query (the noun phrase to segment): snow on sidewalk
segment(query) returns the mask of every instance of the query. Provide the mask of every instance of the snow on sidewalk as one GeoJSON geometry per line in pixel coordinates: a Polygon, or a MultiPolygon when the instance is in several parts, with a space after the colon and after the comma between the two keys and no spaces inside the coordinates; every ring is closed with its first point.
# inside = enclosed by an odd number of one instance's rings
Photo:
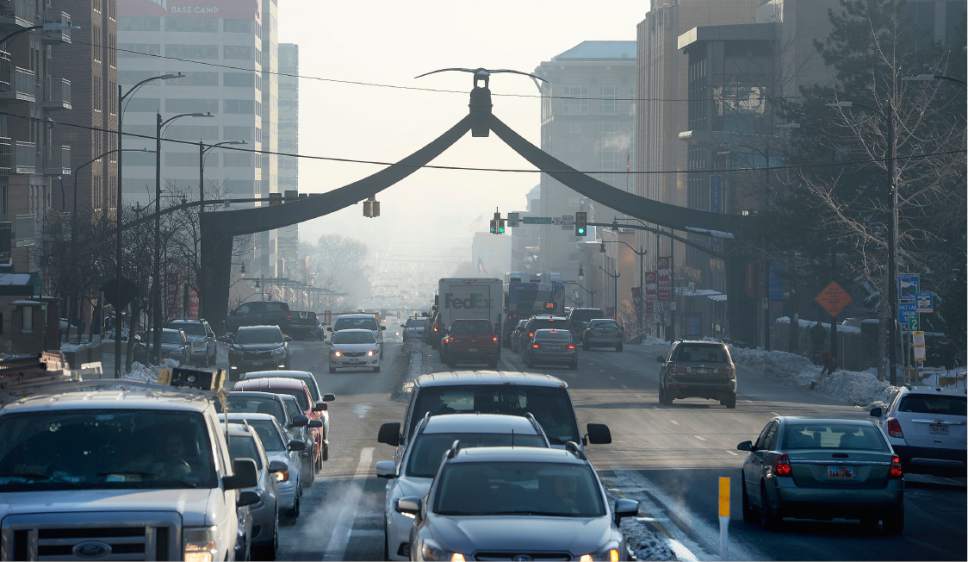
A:
{"type": "Polygon", "coordinates": [[[732,348],[731,353],[735,362],[740,365],[762,371],[765,375],[786,380],[801,387],[809,388],[851,405],[866,407],[879,403],[888,403],[898,389],[877,378],[876,370],[854,371],[840,370],[822,377],[822,367],[813,364],[807,357],[787,352],[745,348],[732,348]]]}

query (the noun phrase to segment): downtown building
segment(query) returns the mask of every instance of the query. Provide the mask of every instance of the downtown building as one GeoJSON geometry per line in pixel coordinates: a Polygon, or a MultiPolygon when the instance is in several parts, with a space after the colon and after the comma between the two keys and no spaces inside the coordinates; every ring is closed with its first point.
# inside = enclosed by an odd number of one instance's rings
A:
{"type": "MultiPolygon", "coordinates": [[[[204,159],[204,199],[265,198],[280,194],[277,151],[279,142],[277,1],[271,0],[118,0],[118,80],[126,90],[145,78],[168,73],[184,73],[183,78],[150,82],[125,102],[124,132],[155,137],[157,113],[164,120],[182,113],[212,113],[212,118],[188,117],[178,119],[164,130],[162,137],[195,143],[213,144],[228,141],[245,142],[244,146],[208,150],[204,159]],[[262,155],[251,151],[269,151],[262,155]]],[[[162,144],[161,174],[162,204],[199,198],[200,168],[199,145],[169,142],[162,144]]],[[[155,203],[155,154],[126,152],[123,161],[123,206],[145,206],[155,203]]],[[[235,274],[269,278],[276,277],[278,264],[277,231],[254,234],[242,242],[246,250],[232,261],[235,274]]],[[[124,147],[154,150],[154,140],[126,136],[124,147]]]]}
{"type": "MultiPolygon", "coordinates": [[[[541,132],[541,149],[576,169],[603,172],[594,177],[616,188],[628,191],[633,188],[628,171],[633,155],[634,104],[630,101],[634,96],[636,72],[636,43],[632,41],[585,41],[540,64],[534,73],[546,80],[542,85],[541,132]]],[[[584,264],[583,238],[575,238],[573,226],[545,225],[529,225],[537,231],[539,261],[535,270],[560,273],[563,281],[577,280],[580,275],[601,277],[602,284],[611,290],[607,300],[614,305],[617,292],[612,283],[604,284],[605,270],[615,271],[620,267],[614,254],[584,264]]],[[[585,198],[546,174],[541,174],[537,204],[529,211],[541,216],[561,217],[582,210],[588,212],[589,221],[609,222],[617,215],[614,211],[585,198]]],[[[629,292],[624,290],[625,299],[619,298],[618,308],[631,307],[629,292]]]]}
{"type": "MultiPolygon", "coordinates": [[[[297,197],[299,193],[299,159],[283,154],[299,154],[298,120],[299,116],[299,55],[298,44],[284,44],[278,46],[279,55],[278,102],[279,106],[278,127],[278,150],[281,154],[278,158],[278,180],[279,190],[286,199],[297,197]]],[[[299,250],[299,236],[298,223],[278,230],[278,263],[277,270],[280,277],[306,282],[306,268],[300,263],[299,250]]]]}

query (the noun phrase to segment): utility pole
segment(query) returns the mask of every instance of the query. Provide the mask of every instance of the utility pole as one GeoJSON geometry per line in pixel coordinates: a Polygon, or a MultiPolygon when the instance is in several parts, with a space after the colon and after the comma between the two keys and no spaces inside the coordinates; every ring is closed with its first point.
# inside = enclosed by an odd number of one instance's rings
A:
{"type": "Polygon", "coordinates": [[[897,385],[897,341],[898,319],[897,284],[897,266],[896,262],[898,223],[898,196],[896,182],[896,143],[895,117],[893,104],[896,97],[892,95],[888,102],[887,160],[888,182],[888,192],[890,200],[890,216],[888,224],[888,268],[889,304],[891,315],[888,323],[889,329],[889,348],[888,352],[889,366],[889,381],[891,385],[897,385]]]}

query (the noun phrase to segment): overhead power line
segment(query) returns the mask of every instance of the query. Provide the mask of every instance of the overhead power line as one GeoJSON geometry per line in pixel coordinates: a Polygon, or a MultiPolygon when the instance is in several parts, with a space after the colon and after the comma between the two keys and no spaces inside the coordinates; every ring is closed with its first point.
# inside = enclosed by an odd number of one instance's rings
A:
{"type": "MultiPolygon", "coordinates": [[[[468,95],[468,90],[414,86],[382,82],[340,79],[331,77],[290,73],[279,71],[265,71],[254,68],[200,60],[135,50],[116,46],[98,44],[75,39],[74,43],[100,48],[106,48],[117,52],[210,67],[262,74],[266,73],[283,77],[345,85],[434,93],[468,95]]],[[[492,96],[499,97],[525,99],[544,99],[578,101],[637,102],[685,102],[702,100],[719,101],[746,100],[751,96],[723,96],[707,98],[660,98],[576,96],[492,92],[492,96]]],[[[801,95],[793,96],[763,96],[763,100],[774,99],[802,99],[801,95]]]]}
{"type": "MultiPolygon", "coordinates": [[[[652,175],[702,173],[742,173],[819,168],[831,168],[859,166],[886,162],[889,158],[871,158],[836,162],[812,162],[758,167],[710,168],[691,170],[581,170],[567,169],[546,171],[532,168],[504,168],[430,164],[414,167],[419,168],[460,171],[508,173],[530,173],[606,175],[652,175]]],[[[219,146],[220,149],[247,153],[323,161],[381,166],[390,166],[398,163],[387,161],[301,154],[251,148],[239,146],[219,146]]],[[[965,153],[964,149],[921,153],[895,157],[896,161],[916,160],[954,154],[965,153]]],[[[54,125],[112,134],[116,135],[118,130],[61,121],[54,121],[54,125]]],[[[161,141],[198,148],[199,141],[161,137],[161,141]]],[[[124,136],[154,141],[156,137],[137,133],[123,132],[124,136]]],[[[26,120],[34,120],[33,117],[1,111],[0,115],[26,120]]],[[[202,146],[214,146],[203,142],[202,146]]]]}

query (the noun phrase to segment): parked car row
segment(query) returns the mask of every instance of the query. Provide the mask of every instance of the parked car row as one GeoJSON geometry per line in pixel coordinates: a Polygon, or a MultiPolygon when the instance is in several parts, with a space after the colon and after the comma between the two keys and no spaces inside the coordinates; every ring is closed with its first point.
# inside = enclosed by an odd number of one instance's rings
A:
{"type": "Polygon", "coordinates": [[[376,463],[377,475],[389,480],[386,493],[384,555],[388,560],[449,560],[631,559],[631,553],[619,527],[623,518],[637,515],[638,502],[609,497],[583,449],[588,443],[610,444],[611,435],[607,426],[588,423],[587,432],[581,436],[565,382],[546,375],[514,373],[483,374],[467,372],[423,375],[414,380],[411,399],[403,423],[385,423],[380,429],[378,440],[395,448],[394,459],[376,463]]]}

